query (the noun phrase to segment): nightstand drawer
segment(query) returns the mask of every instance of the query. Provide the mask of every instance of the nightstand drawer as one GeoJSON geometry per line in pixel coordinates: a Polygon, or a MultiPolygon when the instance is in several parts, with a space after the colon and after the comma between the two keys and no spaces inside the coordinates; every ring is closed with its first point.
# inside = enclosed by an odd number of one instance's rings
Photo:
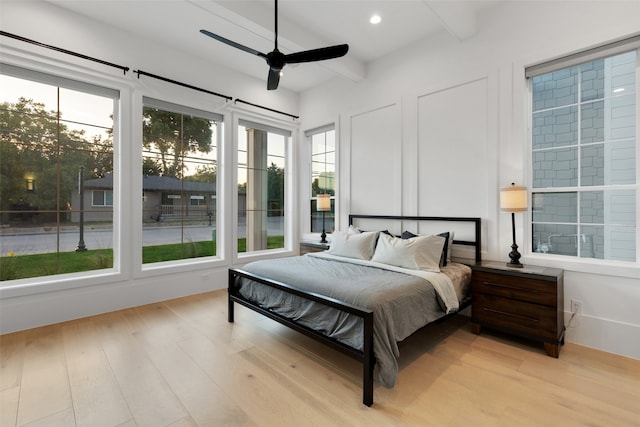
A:
{"type": "Polygon", "coordinates": [[[556,283],[534,279],[524,278],[515,278],[511,276],[488,273],[479,271],[473,273],[472,290],[473,293],[484,293],[522,301],[546,305],[551,307],[555,307],[557,303],[557,294],[556,283]]]}
{"type": "Polygon", "coordinates": [[[542,308],[540,305],[523,302],[497,296],[484,294],[473,294],[473,303],[472,314],[473,320],[479,323],[487,324],[550,339],[557,339],[558,335],[556,310],[552,308],[542,308]]]}
{"type": "Polygon", "coordinates": [[[543,342],[546,353],[554,358],[559,356],[560,345],[564,343],[564,303],[563,270],[559,269],[529,265],[518,269],[509,267],[504,263],[492,261],[484,261],[472,267],[472,325],[474,333],[480,333],[483,326],[492,327],[543,342]]]}

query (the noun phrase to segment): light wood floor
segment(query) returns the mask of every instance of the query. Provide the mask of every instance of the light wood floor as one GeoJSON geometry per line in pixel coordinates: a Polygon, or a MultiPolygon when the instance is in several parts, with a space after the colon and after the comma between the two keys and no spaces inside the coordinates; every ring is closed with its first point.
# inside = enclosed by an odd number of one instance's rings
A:
{"type": "Polygon", "coordinates": [[[467,317],[460,316],[422,330],[401,344],[401,370],[396,388],[387,389],[376,383],[372,408],[361,405],[361,364],[239,306],[234,325],[226,322],[226,291],[223,290],[1,336],[1,426],[173,426],[574,426],[640,426],[640,362],[571,344],[563,346],[559,359],[548,358],[540,346],[485,332],[478,336],[471,333],[467,317]]]}

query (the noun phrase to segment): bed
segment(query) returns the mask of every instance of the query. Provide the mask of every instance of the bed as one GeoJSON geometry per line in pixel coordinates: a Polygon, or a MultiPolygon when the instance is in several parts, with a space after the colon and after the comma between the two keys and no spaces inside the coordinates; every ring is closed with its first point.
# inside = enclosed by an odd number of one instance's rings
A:
{"type": "Polygon", "coordinates": [[[230,269],[228,279],[228,322],[234,322],[234,304],[238,303],[332,347],[362,362],[363,368],[363,403],[370,407],[373,403],[374,366],[378,366],[379,381],[383,386],[394,387],[398,371],[399,342],[428,324],[454,315],[470,304],[469,282],[471,273],[468,265],[480,261],[481,237],[481,223],[479,218],[402,216],[349,215],[349,230],[333,233],[330,251],[252,262],[242,267],[230,269]]]}

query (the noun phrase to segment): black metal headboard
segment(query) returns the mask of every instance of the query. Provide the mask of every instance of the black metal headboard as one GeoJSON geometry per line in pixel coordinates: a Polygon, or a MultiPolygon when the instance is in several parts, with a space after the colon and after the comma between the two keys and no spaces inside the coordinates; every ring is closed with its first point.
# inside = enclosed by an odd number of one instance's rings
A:
{"type": "MultiPolygon", "coordinates": [[[[440,217],[418,216],[398,216],[376,215],[367,215],[349,214],[349,225],[354,225],[354,220],[381,220],[404,221],[428,222],[443,223],[449,222],[464,223],[472,225],[473,227],[472,237],[461,240],[455,239],[456,234],[454,232],[454,237],[453,244],[471,246],[474,248],[476,262],[481,262],[481,219],[474,217],[440,217]]],[[[440,230],[443,231],[450,231],[448,230],[440,230]]]]}

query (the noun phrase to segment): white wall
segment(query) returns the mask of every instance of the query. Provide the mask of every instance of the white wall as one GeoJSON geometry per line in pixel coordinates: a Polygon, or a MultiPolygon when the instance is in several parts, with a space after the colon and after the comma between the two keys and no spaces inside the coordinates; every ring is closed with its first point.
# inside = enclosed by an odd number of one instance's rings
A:
{"type": "MultiPolygon", "coordinates": [[[[116,176],[121,189],[115,208],[121,210],[114,223],[114,249],[119,252],[120,264],[113,267],[115,271],[88,278],[84,275],[63,275],[46,278],[25,279],[2,284],[0,291],[0,333],[4,333],[226,287],[228,266],[242,261],[233,255],[232,243],[235,238],[235,216],[232,209],[234,191],[223,191],[235,187],[232,168],[234,151],[229,144],[233,139],[234,126],[239,116],[277,126],[282,123],[292,127],[290,118],[283,120],[255,109],[237,107],[221,98],[143,76],[139,79],[131,70],[125,75],[122,71],[2,36],[0,47],[0,58],[3,62],[121,90],[120,109],[122,120],[119,128],[122,144],[115,152],[116,176]],[[141,268],[142,225],[133,219],[140,219],[142,190],[140,181],[142,104],[143,95],[222,114],[225,122],[225,147],[218,162],[219,180],[225,184],[218,199],[224,210],[219,213],[217,226],[218,252],[225,258],[217,260],[196,260],[187,266],[149,265],[141,268]]],[[[298,111],[298,94],[284,89],[267,92],[264,81],[252,78],[127,33],[69,12],[47,3],[36,1],[3,1],[1,5],[0,26],[4,31],[47,44],[162,76],[293,114],[298,111]]],[[[289,255],[297,251],[297,245],[291,244],[291,250],[282,252],[289,255]]],[[[289,235],[296,241],[295,230],[289,230],[289,235]]]]}
{"type": "MultiPolygon", "coordinates": [[[[593,1],[543,2],[504,2],[479,18],[477,35],[460,42],[444,32],[435,38],[420,42],[368,65],[366,79],[358,83],[336,80],[301,94],[300,113],[306,129],[339,119],[339,173],[338,183],[341,223],[345,224],[348,213],[468,216],[483,217],[483,259],[507,260],[511,242],[511,217],[498,211],[498,188],[512,182],[527,183],[527,90],[524,67],[640,31],[640,2],[593,1]]],[[[640,357],[640,272],[638,267],[614,267],[599,262],[583,263],[541,258],[527,252],[529,236],[524,227],[525,215],[519,215],[516,234],[525,263],[565,268],[565,311],[569,311],[572,298],[583,302],[583,311],[568,328],[566,340],[636,358],[640,357]]]]}

